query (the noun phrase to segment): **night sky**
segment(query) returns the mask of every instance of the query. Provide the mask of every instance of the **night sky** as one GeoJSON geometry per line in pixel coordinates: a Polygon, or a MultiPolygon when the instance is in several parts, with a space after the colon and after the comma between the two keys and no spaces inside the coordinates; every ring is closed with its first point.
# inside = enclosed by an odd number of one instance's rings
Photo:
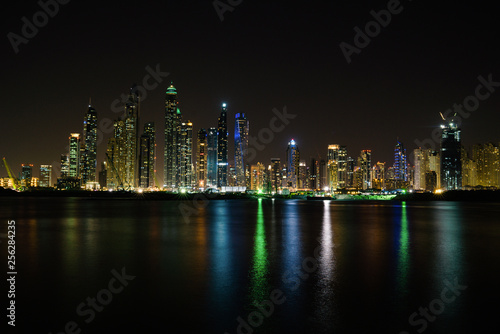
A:
{"type": "MultiPolygon", "coordinates": [[[[451,4],[432,1],[401,1],[402,12],[393,15],[390,22],[348,64],[339,46],[342,41],[354,45],[355,27],[363,28],[373,18],[369,11],[386,9],[389,1],[243,1],[231,11],[226,11],[222,22],[211,1],[167,1],[105,2],[73,0],[59,8],[59,12],[15,53],[7,36],[9,32],[21,35],[23,15],[32,23],[34,14],[41,9],[35,0],[11,2],[2,11],[2,98],[0,130],[0,152],[17,174],[21,163],[34,163],[37,177],[39,164],[54,164],[67,149],[69,132],[82,132],[83,118],[90,96],[100,118],[116,119],[120,115],[112,111],[111,104],[134,83],[141,84],[149,66],[170,73],[156,89],[149,91],[141,106],[141,133],[144,121],[154,121],[157,126],[158,171],[161,180],[163,162],[164,98],[166,89],[172,79],[177,89],[183,119],[194,122],[194,138],[198,129],[216,126],[221,103],[227,102],[230,139],[234,134],[234,114],[245,112],[250,123],[250,136],[257,136],[261,128],[268,127],[275,108],[297,115],[254,160],[268,163],[271,157],[280,157],[284,162],[287,143],[292,137],[297,141],[303,159],[326,155],[328,144],[346,144],[349,156],[358,157],[360,149],[372,149],[372,160],[393,163],[393,150],[398,136],[410,152],[416,147],[415,140],[430,138],[433,129],[441,124],[439,114],[474,93],[479,75],[500,82],[499,14],[488,2],[456,1],[451,4]]],[[[479,142],[500,142],[499,123],[500,87],[462,123],[463,144],[470,145],[479,142]]],[[[107,133],[98,148],[98,165],[103,160],[107,140],[112,134],[107,133]]],[[[229,148],[229,161],[235,159],[232,139],[229,148]]],[[[8,175],[2,163],[0,176],[8,175]]]]}

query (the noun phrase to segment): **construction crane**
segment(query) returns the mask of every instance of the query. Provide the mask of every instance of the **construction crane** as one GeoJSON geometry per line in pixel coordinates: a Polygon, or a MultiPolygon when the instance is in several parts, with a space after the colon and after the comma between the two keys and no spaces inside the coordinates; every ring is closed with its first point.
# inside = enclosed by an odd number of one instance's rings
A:
{"type": "Polygon", "coordinates": [[[118,172],[114,164],[113,159],[110,158],[107,152],[106,154],[107,160],[111,167],[113,172],[114,172],[118,185],[118,189],[124,189],[123,184],[123,182],[122,182],[118,172]]]}
{"type": "Polygon", "coordinates": [[[20,188],[20,184],[19,180],[15,177],[7,162],[5,157],[4,156],[3,161],[4,164],[10,179],[11,179],[12,185],[13,183],[14,190],[18,190],[16,189],[20,188]]]}

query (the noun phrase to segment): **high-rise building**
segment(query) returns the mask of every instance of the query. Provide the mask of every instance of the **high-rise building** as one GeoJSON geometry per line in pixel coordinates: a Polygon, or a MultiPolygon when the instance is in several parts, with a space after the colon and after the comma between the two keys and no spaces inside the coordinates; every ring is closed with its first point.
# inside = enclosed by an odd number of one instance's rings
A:
{"type": "Polygon", "coordinates": [[[217,187],[217,179],[218,181],[217,174],[218,152],[217,145],[218,139],[217,130],[214,126],[208,129],[207,140],[207,178],[206,183],[207,187],[217,187]]]}
{"type": "Polygon", "coordinates": [[[429,160],[429,151],[430,150],[426,149],[419,148],[414,150],[414,182],[413,189],[418,190],[426,190],[426,184],[427,172],[430,171],[429,160]]]}
{"type": "Polygon", "coordinates": [[[52,165],[41,165],[40,168],[40,179],[39,183],[40,187],[51,187],[52,185],[52,165]]]}
{"type": "Polygon", "coordinates": [[[178,110],[177,93],[176,88],[171,84],[166,91],[165,106],[165,135],[164,158],[164,188],[171,190],[177,187],[177,178],[178,168],[177,164],[180,150],[178,143],[181,129],[181,114],[179,108],[178,110]]]}
{"type": "Polygon", "coordinates": [[[144,125],[144,130],[143,134],[140,139],[139,169],[139,186],[142,188],[150,188],[154,187],[155,179],[156,146],[155,141],[155,127],[154,122],[149,122],[144,125]]]}
{"type": "Polygon", "coordinates": [[[178,167],[178,180],[176,186],[182,188],[191,188],[193,185],[193,174],[192,151],[192,140],[193,136],[192,132],[193,128],[193,124],[189,120],[186,122],[181,122],[181,129],[179,139],[179,144],[178,167]]]}
{"type": "Polygon", "coordinates": [[[320,165],[318,160],[314,158],[311,158],[311,163],[308,176],[309,176],[309,188],[313,190],[317,190],[320,189],[320,165]]]}
{"type": "Polygon", "coordinates": [[[372,184],[371,175],[371,150],[362,150],[358,159],[358,166],[360,167],[361,181],[361,189],[365,190],[370,188],[372,187],[371,182],[372,184]]]}
{"type": "Polygon", "coordinates": [[[351,157],[349,157],[347,158],[346,167],[346,188],[355,188],[355,180],[354,173],[356,165],[356,161],[351,157]]]}
{"type": "Polygon", "coordinates": [[[246,187],[245,164],[245,157],[247,153],[248,147],[248,143],[249,123],[246,118],[244,113],[237,113],[235,116],[235,133],[234,137],[235,143],[235,162],[236,186],[242,187],[246,187]]]}
{"type": "Polygon", "coordinates": [[[69,177],[69,154],[67,153],[63,154],[62,153],[60,160],[61,164],[60,175],[61,178],[69,177]]]}
{"type": "Polygon", "coordinates": [[[80,146],[80,133],[71,133],[69,139],[69,171],[68,176],[76,178],[80,176],[80,155],[81,151],[80,146]]]}
{"type": "Polygon", "coordinates": [[[307,165],[305,160],[301,160],[300,162],[299,160],[298,179],[298,188],[303,190],[308,189],[308,174],[307,165]]]}
{"type": "Polygon", "coordinates": [[[399,181],[408,181],[408,173],[407,166],[408,168],[407,161],[406,150],[401,142],[398,141],[395,147],[394,152],[394,165],[395,179],[399,181]]]}
{"type": "Polygon", "coordinates": [[[446,125],[441,125],[442,130],[441,143],[441,187],[447,190],[452,190],[461,189],[462,185],[462,174],[461,151],[461,131],[452,118],[446,125]]]}
{"type": "Polygon", "coordinates": [[[286,174],[287,182],[286,186],[291,189],[289,190],[295,191],[298,186],[298,179],[299,167],[300,155],[298,147],[294,139],[292,139],[288,144],[286,155],[286,174]]]}
{"type": "Polygon", "coordinates": [[[264,180],[265,168],[263,164],[259,162],[255,165],[251,165],[250,174],[251,175],[250,188],[252,190],[259,191],[264,189],[264,180]]]}
{"type": "Polygon", "coordinates": [[[477,144],[472,146],[472,163],[474,167],[477,179],[469,185],[485,187],[491,187],[496,188],[500,187],[499,183],[500,163],[500,150],[499,146],[492,143],[488,143],[484,144],[477,144]]]}
{"type": "Polygon", "coordinates": [[[124,141],[122,141],[123,149],[125,150],[124,155],[123,168],[124,166],[123,177],[123,182],[125,186],[131,188],[138,187],[139,183],[138,178],[139,174],[138,169],[138,163],[139,121],[140,97],[135,87],[132,87],[127,101],[125,105],[125,118],[124,141]]]}
{"type": "Polygon", "coordinates": [[[90,100],[89,102],[88,109],[85,115],[83,125],[83,141],[81,151],[81,167],[82,185],[86,185],[87,182],[96,182],[97,152],[97,114],[95,109],[91,105],[90,100]]]}
{"type": "Polygon", "coordinates": [[[338,163],[338,175],[337,179],[338,183],[338,188],[342,189],[347,187],[347,147],[344,145],[340,145],[339,147],[337,165],[338,163]]]}
{"type": "Polygon", "coordinates": [[[28,187],[31,186],[33,177],[33,164],[22,164],[21,175],[20,179],[21,181],[21,185],[24,186],[28,187]]]}
{"type": "Polygon", "coordinates": [[[217,187],[224,187],[228,185],[227,182],[228,156],[228,139],[227,116],[227,104],[223,102],[222,106],[221,113],[218,119],[218,147],[217,145],[218,153],[218,180],[217,187]]]}
{"type": "Polygon", "coordinates": [[[339,145],[329,145],[327,155],[328,172],[327,176],[328,180],[328,187],[330,191],[338,189],[338,171],[339,149],[339,145]]]}
{"type": "Polygon", "coordinates": [[[373,166],[372,171],[372,177],[371,175],[372,181],[372,188],[377,189],[385,189],[385,162],[378,162],[373,166]]]}
{"type": "Polygon", "coordinates": [[[207,142],[207,131],[203,128],[198,131],[197,140],[197,151],[196,153],[197,157],[196,166],[196,170],[197,188],[204,189],[207,185],[207,142]]]}
{"type": "Polygon", "coordinates": [[[281,160],[278,158],[271,158],[271,188],[273,192],[277,193],[281,187],[281,183],[282,179],[281,174],[281,160]]]}

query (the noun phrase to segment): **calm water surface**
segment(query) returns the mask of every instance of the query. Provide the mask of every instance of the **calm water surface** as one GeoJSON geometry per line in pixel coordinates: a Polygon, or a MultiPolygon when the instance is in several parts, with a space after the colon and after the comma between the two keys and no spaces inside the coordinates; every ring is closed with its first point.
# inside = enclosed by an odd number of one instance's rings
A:
{"type": "MultiPolygon", "coordinates": [[[[74,321],[82,333],[116,333],[121,332],[152,333],[330,333],[478,333],[496,324],[500,311],[500,205],[447,202],[409,203],[389,202],[354,203],[337,201],[265,200],[211,201],[207,206],[194,210],[191,202],[165,201],[19,198],[0,201],[3,234],[8,219],[16,220],[17,264],[17,333],[60,333],[69,321],[74,321]],[[112,299],[88,324],[89,314],[82,315],[77,312],[78,306],[108,288],[113,269],[121,273],[123,267],[127,275],[135,276],[121,292],[110,295],[112,299]],[[191,213],[187,220],[180,214],[183,210],[191,213]],[[258,305],[264,301],[265,309],[260,311],[258,305]],[[273,296],[277,303],[267,302],[273,296]]],[[[2,242],[2,259],[6,258],[6,246],[2,242]]]]}

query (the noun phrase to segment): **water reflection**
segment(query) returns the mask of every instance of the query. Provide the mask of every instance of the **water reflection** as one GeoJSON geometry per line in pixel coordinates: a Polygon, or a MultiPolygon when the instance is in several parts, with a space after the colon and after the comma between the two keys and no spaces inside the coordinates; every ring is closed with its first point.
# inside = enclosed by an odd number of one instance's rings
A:
{"type": "Polygon", "coordinates": [[[318,264],[318,280],[315,289],[315,305],[314,320],[317,324],[321,324],[321,331],[329,331],[333,328],[332,315],[334,312],[333,308],[336,297],[334,291],[334,277],[336,262],[334,251],[334,247],[332,225],[332,220],[330,214],[330,201],[324,201],[322,225],[321,235],[319,239],[320,243],[317,247],[314,255],[317,256],[318,264]]]}
{"type": "Polygon", "coordinates": [[[254,301],[259,302],[267,298],[266,294],[267,294],[268,283],[267,279],[268,273],[268,253],[266,247],[266,236],[262,203],[262,199],[258,199],[258,205],[256,225],[254,237],[253,264],[251,275],[251,300],[254,301]]]}
{"type": "Polygon", "coordinates": [[[410,263],[409,262],[409,238],[407,209],[406,202],[402,202],[401,209],[401,215],[399,223],[398,250],[397,277],[397,283],[399,294],[406,295],[408,291],[408,279],[410,263]]]}
{"type": "Polygon", "coordinates": [[[450,202],[448,203],[438,203],[435,211],[434,209],[435,217],[434,221],[436,226],[436,253],[435,268],[436,278],[435,285],[440,289],[443,285],[443,277],[450,279],[461,278],[463,272],[462,247],[462,209],[459,202],[450,202]]]}

